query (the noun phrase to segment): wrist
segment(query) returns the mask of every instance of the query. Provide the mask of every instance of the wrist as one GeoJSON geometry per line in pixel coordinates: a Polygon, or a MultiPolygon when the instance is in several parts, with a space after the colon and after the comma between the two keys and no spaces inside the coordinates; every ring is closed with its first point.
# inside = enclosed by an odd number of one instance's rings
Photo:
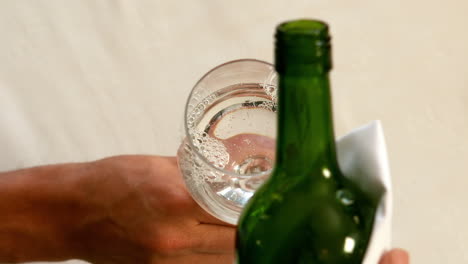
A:
{"type": "Polygon", "coordinates": [[[17,262],[43,260],[64,260],[72,258],[80,258],[81,253],[74,237],[83,224],[83,219],[87,219],[86,215],[91,211],[90,206],[86,201],[82,186],[88,176],[90,168],[88,163],[67,164],[44,166],[0,174],[0,210],[3,219],[0,223],[0,256],[11,262],[17,262]]]}

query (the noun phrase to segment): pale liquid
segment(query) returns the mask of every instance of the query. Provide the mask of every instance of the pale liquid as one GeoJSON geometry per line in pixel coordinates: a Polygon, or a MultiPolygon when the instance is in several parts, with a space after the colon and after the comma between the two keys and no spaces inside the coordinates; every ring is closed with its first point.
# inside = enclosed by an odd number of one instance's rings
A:
{"type": "Polygon", "coordinates": [[[224,214],[223,210],[231,210],[231,214],[238,214],[257,188],[265,181],[274,164],[276,124],[276,98],[273,87],[264,87],[258,84],[243,84],[228,87],[206,97],[193,106],[187,117],[189,137],[184,141],[183,147],[179,152],[179,164],[188,187],[195,199],[204,207],[214,207],[207,211],[219,211],[211,214],[224,214]],[[190,139],[192,144],[188,144],[187,139],[190,139]]]}

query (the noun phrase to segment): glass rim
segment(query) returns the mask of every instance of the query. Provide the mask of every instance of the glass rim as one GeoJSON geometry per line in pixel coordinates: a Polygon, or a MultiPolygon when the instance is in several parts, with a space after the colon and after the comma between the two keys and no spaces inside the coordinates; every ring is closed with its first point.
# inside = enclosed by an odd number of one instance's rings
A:
{"type": "Polygon", "coordinates": [[[190,92],[185,105],[184,114],[184,125],[185,135],[187,140],[190,147],[198,158],[199,158],[212,169],[220,173],[228,175],[233,177],[246,178],[259,177],[268,175],[272,172],[274,168],[274,163],[271,169],[264,171],[258,173],[240,174],[217,167],[211,162],[203,155],[197,150],[193,143],[192,137],[189,133],[187,124],[188,108],[191,99],[194,93],[195,89],[208,75],[222,67],[232,64],[242,62],[251,62],[260,63],[266,65],[271,66],[273,71],[275,72],[274,65],[268,62],[261,60],[250,58],[245,58],[243,59],[238,59],[229,61],[221,64],[213,68],[204,74],[195,84],[192,88],[190,92]]]}

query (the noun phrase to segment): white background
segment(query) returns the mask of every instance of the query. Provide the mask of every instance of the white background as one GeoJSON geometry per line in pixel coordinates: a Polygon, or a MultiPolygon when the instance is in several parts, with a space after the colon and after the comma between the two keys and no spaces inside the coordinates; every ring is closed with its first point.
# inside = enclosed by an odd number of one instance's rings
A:
{"type": "Polygon", "coordinates": [[[393,244],[411,251],[413,263],[435,264],[446,263],[468,263],[468,213],[466,209],[468,177],[468,2],[464,0],[388,0],[321,0],[217,1],[213,0],[171,1],[43,1],[0,1],[0,171],[48,163],[91,160],[111,155],[137,153],[174,155],[179,142],[179,129],[186,97],[194,83],[210,68],[232,59],[253,58],[272,61],[273,34],[275,25],[283,20],[301,17],[321,18],[330,24],[333,37],[334,70],[332,76],[336,131],[338,136],[373,119],[381,119],[385,130],[393,176],[395,200],[393,244]]]}

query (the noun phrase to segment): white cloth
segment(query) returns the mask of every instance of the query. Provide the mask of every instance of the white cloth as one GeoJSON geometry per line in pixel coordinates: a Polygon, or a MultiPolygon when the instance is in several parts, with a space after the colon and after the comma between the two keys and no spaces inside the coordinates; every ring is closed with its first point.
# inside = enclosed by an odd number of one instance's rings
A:
{"type": "Polygon", "coordinates": [[[373,196],[382,196],[375,218],[373,231],[363,264],[376,264],[384,252],[390,248],[391,242],[392,206],[393,206],[392,195],[392,188],[390,172],[385,141],[382,127],[380,121],[375,121],[367,125],[356,129],[338,140],[337,147],[339,165],[345,175],[351,178],[364,190],[373,196]]]}

